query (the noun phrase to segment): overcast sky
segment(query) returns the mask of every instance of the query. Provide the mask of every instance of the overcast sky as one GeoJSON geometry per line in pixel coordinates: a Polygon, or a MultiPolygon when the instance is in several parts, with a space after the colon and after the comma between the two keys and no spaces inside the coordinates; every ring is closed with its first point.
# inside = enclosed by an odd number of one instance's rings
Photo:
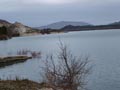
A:
{"type": "Polygon", "coordinates": [[[36,27],[44,25],[55,22],[62,21],[82,21],[94,24],[106,24],[111,22],[118,21],[120,20],[120,0],[0,0],[0,19],[3,19],[13,22],[17,21],[29,26],[36,27]]]}

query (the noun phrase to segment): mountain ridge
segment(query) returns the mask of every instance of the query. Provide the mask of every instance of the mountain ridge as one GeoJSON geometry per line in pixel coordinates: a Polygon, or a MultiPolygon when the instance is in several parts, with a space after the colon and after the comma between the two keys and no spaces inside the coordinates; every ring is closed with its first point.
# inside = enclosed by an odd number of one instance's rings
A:
{"type": "Polygon", "coordinates": [[[57,22],[49,24],[45,26],[37,27],[37,29],[48,29],[46,28],[55,29],[60,29],[68,25],[79,26],[84,26],[91,25],[93,24],[88,24],[90,23],[79,21],[81,22],[77,21],[59,21],[61,22],[57,22]]]}

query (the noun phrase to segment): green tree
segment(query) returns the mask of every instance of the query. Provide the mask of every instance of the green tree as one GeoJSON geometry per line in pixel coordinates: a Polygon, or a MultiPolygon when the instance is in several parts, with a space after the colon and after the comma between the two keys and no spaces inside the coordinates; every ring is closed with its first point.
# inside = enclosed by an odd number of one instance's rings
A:
{"type": "Polygon", "coordinates": [[[7,35],[8,34],[7,29],[5,26],[1,26],[3,27],[0,27],[0,35],[7,35]]]}

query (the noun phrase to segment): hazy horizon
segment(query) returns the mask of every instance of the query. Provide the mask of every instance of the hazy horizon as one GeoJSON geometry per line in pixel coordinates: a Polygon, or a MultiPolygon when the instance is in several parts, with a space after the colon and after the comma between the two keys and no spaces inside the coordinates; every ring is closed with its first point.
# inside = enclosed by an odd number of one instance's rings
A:
{"type": "Polygon", "coordinates": [[[118,0],[106,0],[102,1],[98,0],[19,0],[0,0],[0,19],[2,19],[6,20],[10,22],[14,22],[17,21],[29,26],[36,27],[42,26],[45,25],[56,22],[63,21],[80,21],[87,22],[93,24],[106,24],[120,20],[120,13],[118,10],[120,7],[120,1],[118,0]]]}

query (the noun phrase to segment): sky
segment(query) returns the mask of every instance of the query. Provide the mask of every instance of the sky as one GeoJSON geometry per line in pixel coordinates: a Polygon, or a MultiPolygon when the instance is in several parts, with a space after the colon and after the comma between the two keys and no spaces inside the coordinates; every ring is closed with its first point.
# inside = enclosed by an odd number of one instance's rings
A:
{"type": "Polygon", "coordinates": [[[120,0],[0,0],[0,19],[3,19],[13,23],[17,21],[29,26],[33,27],[37,27],[45,25],[56,22],[63,21],[82,21],[97,25],[100,24],[106,24],[111,23],[116,21],[120,21],[120,10],[119,12],[120,6],[120,0]]]}

